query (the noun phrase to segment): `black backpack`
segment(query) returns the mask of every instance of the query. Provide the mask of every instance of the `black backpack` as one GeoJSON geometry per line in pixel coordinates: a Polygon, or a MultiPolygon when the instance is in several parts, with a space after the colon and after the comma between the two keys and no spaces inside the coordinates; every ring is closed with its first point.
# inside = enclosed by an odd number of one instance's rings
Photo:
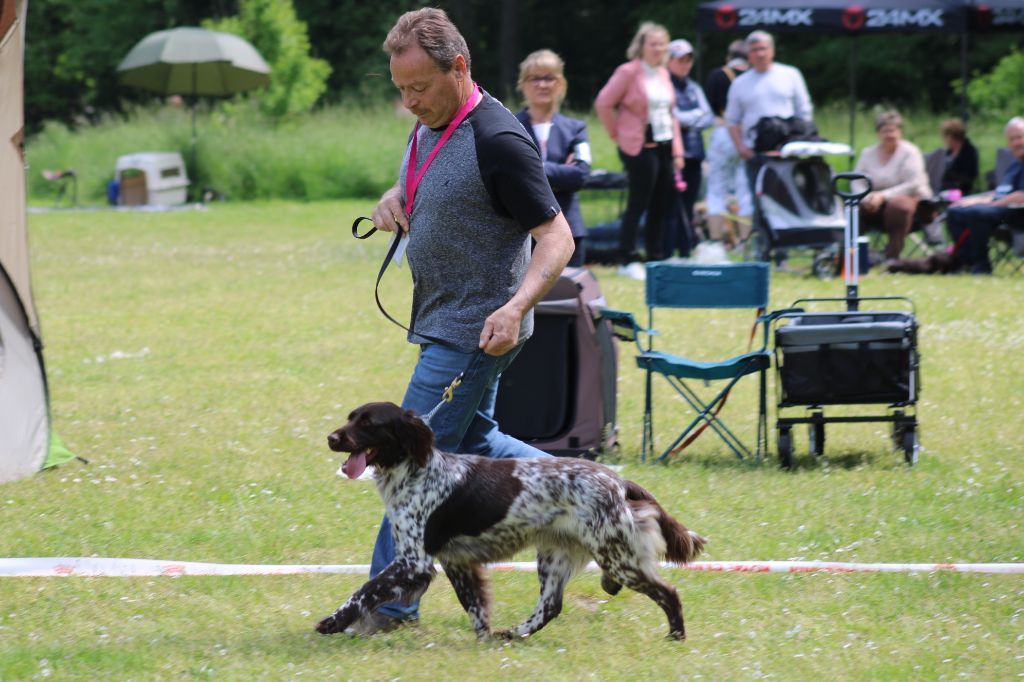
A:
{"type": "Polygon", "coordinates": [[[775,116],[775,117],[762,117],[755,126],[755,152],[777,151],[789,141],[821,141],[825,139],[820,136],[814,123],[795,117],[784,118],[775,116]]]}

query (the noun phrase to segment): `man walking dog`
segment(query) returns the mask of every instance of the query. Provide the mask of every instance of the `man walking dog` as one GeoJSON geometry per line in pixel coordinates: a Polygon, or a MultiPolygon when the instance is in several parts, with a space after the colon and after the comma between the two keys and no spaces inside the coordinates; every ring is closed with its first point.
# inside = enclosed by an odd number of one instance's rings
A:
{"type": "MultiPolygon", "coordinates": [[[[405,107],[418,118],[395,185],[383,194],[371,217],[377,228],[408,235],[407,255],[414,283],[409,342],[420,344],[420,355],[401,406],[426,416],[458,373],[465,375],[448,402],[429,420],[439,450],[500,458],[547,456],[543,453],[501,432],[493,416],[499,377],[533,331],[532,308],[556,282],[574,250],[571,231],[550,188],[538,150],[522,126],[502,104],[481,89],[470,76],[471,57],[464,38],[442,9],[427,8],[402,14],[386,38],[383,49],[390,55],[391,76],[405,107]],[[530,237],[537,241],[531,259],[530,237]]],[[[418,604],[391,604],[359,620],[347,631],[367,635],[391,629],[418,616],[418,604]]],[[[371,562],[371,577],[391,563],[395,555],[390,523],[384,518],[371,562]]]]}

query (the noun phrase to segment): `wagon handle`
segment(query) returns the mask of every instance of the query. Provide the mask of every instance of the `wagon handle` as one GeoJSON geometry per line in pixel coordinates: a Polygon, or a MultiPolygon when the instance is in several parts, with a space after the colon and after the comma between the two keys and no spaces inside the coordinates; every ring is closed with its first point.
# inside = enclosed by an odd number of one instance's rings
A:
{"type": "Polygon", "coordinates": [[[849,203],[851,202],[855,204],[868,195],[873,190],[873,185],[869,177],[863,174],[854,172],[845,172],[834,175],[832,179],[832,183],[835,193],[849,203]],[[848,180],[852,184],[853,181],[864,181],[866,184],[866,189],[862,192],[848,192],[840,189],[839,182],[843,180],[848,180]]]}

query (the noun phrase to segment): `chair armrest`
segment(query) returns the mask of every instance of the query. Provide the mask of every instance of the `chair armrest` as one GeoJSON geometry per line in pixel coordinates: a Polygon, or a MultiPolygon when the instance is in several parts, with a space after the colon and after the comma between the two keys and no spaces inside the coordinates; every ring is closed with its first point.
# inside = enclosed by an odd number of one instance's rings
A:
{"type": "Polygon", "coordinates": [[[644,328],[637,324],[635,317],[632,312],[610,309],[603,309],[600,314],[600,319],[608,321],[611,325],[613,334],[621,340],[636,342],[639,351],[644,352],[639,339],[640,334],[658,335],[657,331],[644,328]]]}

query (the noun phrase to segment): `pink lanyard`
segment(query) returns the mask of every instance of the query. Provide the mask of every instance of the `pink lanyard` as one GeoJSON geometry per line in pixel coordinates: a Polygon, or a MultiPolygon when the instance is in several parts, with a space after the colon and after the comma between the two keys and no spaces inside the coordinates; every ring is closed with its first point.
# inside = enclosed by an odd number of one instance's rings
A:
{"type": "Polygon", "coordinates": [[[450,138],[458,127],[483,97],[482,92],[474,81],[473,86],[473,93],[464,105],[459,110],[425,161],[421,169],[417,173],[417,135],[421,125],[418,121],[413,132],[406,181],[406,213],[411,216],[413,209],[414,199],[419,185],[428,168],[442,147],[450,138]]]}

